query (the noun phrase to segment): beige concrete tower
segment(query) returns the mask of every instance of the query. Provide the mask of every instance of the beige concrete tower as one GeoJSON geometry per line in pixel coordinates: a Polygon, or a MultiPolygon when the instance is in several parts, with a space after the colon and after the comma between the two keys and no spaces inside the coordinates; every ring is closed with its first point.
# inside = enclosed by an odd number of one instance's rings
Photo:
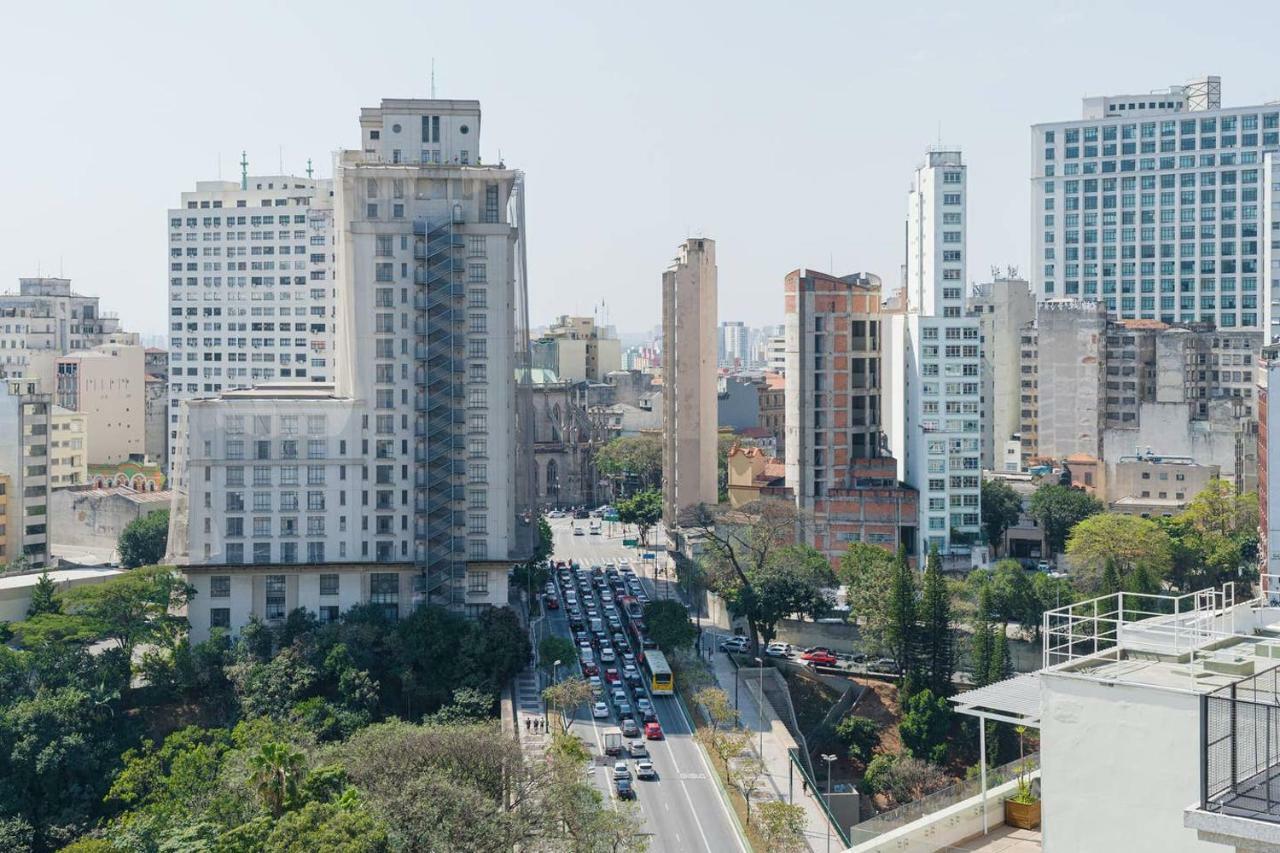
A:
{"type": "Polygon", "coordinates": [[[681,510],[696,503],[716,504],[718,496],[716,455],[717,429],[717,274],[714,240],[697,238],[683,241],[671,266],[663,274],[663,424],[664,522],[673,527],[681,510]]]}

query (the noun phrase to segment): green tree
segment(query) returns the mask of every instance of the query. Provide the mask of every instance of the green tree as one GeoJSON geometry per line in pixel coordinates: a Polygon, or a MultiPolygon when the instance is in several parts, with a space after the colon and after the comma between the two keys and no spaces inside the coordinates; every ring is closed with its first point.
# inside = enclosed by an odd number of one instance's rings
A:
{"type": "Polygon", "coordinates": [[[1216,588],[1228,581],[1252,578],[1257,559],[1258,537],[1258,503],[1256,493],[1238,495],[1231,484],[1218,478],[1208,484],[1177,517],[1156,519],[1170,539],[1172,563],[1168,579],[1171,584],[1186,592],[1206,588],[1216,588]]]}
{"type": "Polygon", "coordinates": [[[195,591],[170,566],[148,566],[130,570],[100,583],[69,588],[64,597],[65,609],[71,614],[85,618],[95,625],[104,637],[115,640],[125,652],[127,659],[131,659],[133,649],[140,643],[172,644],[174,639],[186,629],[186,618],[182,614],[195,591]]]}
{"type": "Polygon", "coordinates": [[[432,715],[431,721],[438,724],[455,725],[484,722],[493,719],[497,701],[497,696],[471,687],[463,687],[454,690],[451,702],[432,715]]]}
{"type": "Polygon", "coordinates": [[[992,647],[991,657],[986,678],[986,683],[993,683],[1009,678],[1013,674],[1012,662],[1007,632],[1003,626],[998,624],[993,626],[992,647]]]}
{"type": "Polygon", "coordinates": [[[944,697],[950,695],[953,689],[952,681],[955,665],[954,643],[951,622],[950,594],[941,571],[941,561],[936,544],[931,547],[926,563],[921,604],[920,659],[923,682],[935,695],[944,697]]]}
{"type": "Polygon", "coordinates": [[[700,504],[688,508],[681,513],[680,522],[685,529],[702,537],[704,544],[704,561],[710,587],[724,598],[733,615],[747,621],[753,656],[760,656],[762,603],[756,583],[774,569],[779,553],[794,543],[799,519],[793,503],[763,499],[732,510],[700,504]]]}
{"type": "Polygon", "coordinates": [[[835,737],[848,748],[848,753],[851,758],[865,765],[870,761],[874,750],[880,739],[880,725],[874,720],[865,716],[849,715],[840,720],[834,730],[835,737]]]}
{"type": "Polygon", "coordinates": [[[993,479],[984,479],[981,484],[981,520],[989,543],[997,552],[1002,548],[1005,531],[1018,522],[1022,509],[1022,497],[1003,480],[993,479]]]}
{"type": "Polygon", "coordinates": [[[350,795],[333,803],[309,802],[299,809],[284,814],[275,823],[266,839],[265,850],[269,853],[314,853],[327,850],[348,853],[383,853],[390,850],[387,826],[371,814],[355,795],[354,789],[349,789],[350,795]]]}
{"type": "Polygon", "coordinates": [[[656,490],[645,490],[617,502],[616,507],[620,523],[636,525],[641,547],[647,547],[649,533],[652,527],[660,521],[663,513],[662,494],[656,490]]]}
{"type": "Polygon", "coordinates": [[[887,648],[886,639],[889,620],[889,605],[894,569],[894,554],[884,548],[859,542],[851,543],[841,560],[837,574],[840,582],[846,586],[850,608],[850,616],[859,622],[861,640],[868,649],[877,651],[887,648]]]}
{"type": "Polygon", "coordinates": [[[261,745],[259,751],[249,757],[248,764],[252,772],[251,783],[259,800],[272,816],[278,818],[297,801],[299,788],[307,772],[305,755],[288,743],[269,742],[261,745]]]}
{"type": "Polygon", "coordinates": [[[665,653],[690,645],[696,636],[696,628],[690,620],[685,606],[674,600],[652,600],[644,606],[644,619],[650,636],[665,653]]]}
{"type": "Polygon", "coordinates": [[[728,768],[727,777],[730,787],[734,788],[743,798],[746,808],[747,824],[751,825],[752,815],[752,800],[766,772],[766,768],[762,760],[752,755],[738,757],[728,768]]]}
{"type": "Polygon", "coordinates": [[[1103,513],[1084,519],[1073,528],[1067,547],[1067,553],[1072,561],[1077,585],[1083,590],[1092,592],[1100,589],[1108,560],[1114,561],[1122,590],[1137,592],[1153,592],[1172,565],[1172,547],[1167,533],[1155,522],[1143,517],[1113,513],[1103,513]]]}
{"type": "Polygon", "coordinates": [[[776,626],[783,619],[795,613],[820,618],[831,606],[830,590],[836,583],[828,558],[813,548],[805,545],[787,545],[777,550],[766,565],[751,573],[750,595],[743,595],[745,588],[730,578],[728,584],[720,586],[720,592],[731,612],[744,613],[749,611],[765,642],[772,641],[776,635],[776,626]]]}
{"type": "Polygon", "coordinates": [[[663,449],[660,436],[646,434],[640,436],[615,438],[597,451],[594,459],[597,470],[604,476],[615,482],[615,490],[618,495],[626,495],[638,489],[660,489],[662,484],[663,449]]]}
{"type": "Polygon", "coordinates": [[[907,560],[905,546],[900,546],[894,564],[888,606],[885,642],[900,667],[904,689],[909,689],[918,672],[915,652],[916,638],[917,606],[914,574],[907,560]]]}
{"type": "Polygon", "coordinates": [[[712,731],[717,732],[722,728],[732,726],[737,719],[737,712],[733,707],[726,691],[718,687],[706,687],[697,691],[693,696],[694,703],[702,708],[712,731]]]}
{"type": "Polygon", "coordinates": [[[948,734],[952,723],[952,712],[949,703],[945,697],[935,695],[931,690],[925,688],[912,694],[907,698],[899,728],[903,746],[909,755],[941,765],[946,759],[948,734]]]}
{"type": "Polygon", "coordinates": [[[758,805],[755,826],[770,853],[796,853],[809,849],[805,834],[807,819],[804,807],[779,800],[774,800],[758,805]]]}
{"type": "Polygon", "coordinates": [[[1028,508],[1029,514],[1044,530],[1050,554],[1062,552],[1069,534],[1076,524],[1088,517],[1103,512],[1103,505],[1096,498],[1080,490],[1058,484],[1048,484],[1040,487],[1032,494],[1028,508]]]}
{"type": "Polygon", "coordinates": [[[983,585],[980,590],[974,616],[970,661],[970,674],[975,687],[988,685],[993,653],[993,632],[991,622],[991,617],[993,606],[990,585],[983,585]]]}
{"type": "Polygon", "coordinates": [[[121,533],[118,543],[118,549],[122,566],[127,569],[156,564],[162,561],[166,552],[169,521],[169,510],[158,510],[139,517],[130,522],[121,533]]]}
{"type": "Polygon", "coordinates": [[[556,709],[560,716],[563,730],[568,733],[573,714],[594,697],[589,683],[577,677],[571,677],[560,681],[544,689],[542,693],[543,700],[548,706],[556,709]]]}
{"type": "Polygon", "coordinates": [[[62,612],[61,600],[57,593],[56,584],[52,581],[46,568],[41,574],[33,588],[30,604],[27,611],[28,618],[48,613],[54,614],[62,612]]]}
{"type": "Polygon", "coordinates": [[[539,643],[539,666],[551,674],[555,668],[553,663],[558,660],[562,663],[560,669],[562,674],[568,674],[577,655],[577,650],[572,641],[554,634],[547,634],[539,643]]]}

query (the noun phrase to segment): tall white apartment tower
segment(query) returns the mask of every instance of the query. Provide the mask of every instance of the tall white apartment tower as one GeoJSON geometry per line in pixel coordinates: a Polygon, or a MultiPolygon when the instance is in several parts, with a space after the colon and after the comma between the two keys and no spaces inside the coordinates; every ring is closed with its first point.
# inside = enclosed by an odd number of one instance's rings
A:
{"type": "Polygon", "coordinates": [[[193,451],[184,485],[176,491],[169,546],[205,602],[190,612],[193,638],[220,624],[236,632],[251,616],[276,621],[300,605],[331,619],[354,603],[378,604],[397,617],[426,602],[470,613],[507,604],[507,572],[514,561],[527,559],[537,532],[530,512],[531,404],[522,172],[479,162],[480,104],[474,101],[388,99],[360,113],[361,147],[336,154],[333,183],[335,366],[329,382],[275,381],[184,406],[193,451]]]}
{"type": "Polygon", "coordinates": [[[748,341],[749,331],[742,321],[725,321],[720,324],[720,366],[730,368],[746,368],[750,366],[750,361],[748,341]]]}
{"type": "Polygon", "coordinates": [[[1222,107],[1220,78],[1210,77],[1153,93],[1085,98],[1081,118],[1032,126],[1032,283],[1039,300],[1067,297],[1101,301],[1108,315],[1117,319],[1151,319],[1169,323],[1211,323],[1222,329],[1263,330],[1263,306],[1275,296],[1267,270],[1259,268],[1271,235],[1260,232],[1263,215],[1263,155],[1280,147],[1280,105],[1222,107]]]}
{"type": "Polygon", "coordinates": [[[929,150],[914,175],[908,198],[905,299],[900,313],[888,315],[884,325],[885,429],[890,452],[897,459],[899,478],[920,492],[918,555],[936,543],[941,549],[973,542],[979,535],[982,419],[980,323],[977,317],[966,313],[964,296],[967,175],[959,150],[929,150]]]}
{"type": "Polygon", "coordinates": [[[664,518],[668,528],[675,526],[682,510],[699,503],[716,504],[718,497],[717,468],[717,272],[714,240],[696,237],[679,244],[676,258],[662,276],[663,316],[663,360],[664,518]]]}
{"type": "Polygon", "coordinates": [[[170,347],[169,455],[172,476],[181,477],[183,447],[178,427],[181,402],[278,380],[324,382],[333,378],[333,273],[332,182],[288,175],[248,176],[247,163],[240,181],[200,181],[194,191],[183,192],[179,206],[168,211],[170,347]]]}

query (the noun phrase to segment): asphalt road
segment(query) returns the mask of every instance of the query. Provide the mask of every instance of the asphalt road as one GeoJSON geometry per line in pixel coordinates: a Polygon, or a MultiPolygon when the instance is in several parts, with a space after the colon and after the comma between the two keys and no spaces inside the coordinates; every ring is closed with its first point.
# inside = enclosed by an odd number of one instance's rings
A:
{"type": "MultiPolygon", "coordinates": [[[[634,779],[634,761],[630,761],[636,798],[644,821],[644,831],[651,836],[650,850],[677,853],[697,850],[718,853],[748,853],[704,754],[692,738],[692,725],[675,697],[650,697],[666,738],[660,741],[645,741],[659,779],[655,781],[634,779]]],[[[638,575],[641,570],[637,550],[621,546],[620,524],[613,524],[615,537],[608,537],[609,524],[604,522],[602,535],[573,536],[572,524],[588,529],[588,521],[551,520],[554,537],[553,560],[572,560],[588,567],[627,557],[638,575]]],[[[594,720],[588,708],[579,711],[572,725],[573,731],[593,746],[595,754],[603,756],[603,734],[618,727],[616,711],[610,702],[611,717],[606,720],[594,720]]],[[[613,799],[611,775],[613,756],[591,770],[599,788],[613,799]]],[[[550,630],[566,638],[573,639],[565,610],[548,611],[550,630]]],[[[570,671],[580,676],[576,660],[570,671]]]]}

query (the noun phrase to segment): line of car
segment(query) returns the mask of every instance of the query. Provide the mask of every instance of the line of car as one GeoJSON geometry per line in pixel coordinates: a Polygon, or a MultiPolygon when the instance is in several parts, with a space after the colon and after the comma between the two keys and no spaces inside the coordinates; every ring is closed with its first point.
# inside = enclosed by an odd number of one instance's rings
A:
{"type": "MultiPolygon", "coordinates": [[[[867,672],[881,674],[898,674],[900,670],[895,659],[885,657],[869,660],[865,654],[856,653],[852,654],[838,653],[829,647],[815,646],[799,649],[787,643],[779,642],[770,642],[765,649],[765,656],[777,658],[798,658],[802,663],[811,667],[846,668],[864,664],[867,672]]],[[[744,636],[738,635],[721,641],[719,647],[722,652],[742,654],[750,649],[750,640],[744,636]]]]}
{"type": "MultiPolygon", "coordinates": [[[[618,600],[630,595],[640,606],[649,599],[626,559],[589,567],[562,562],[555,565],[555,577],[548,585],[548,593],[559,590],[568,609],[568,619],[579,654],[580,667],[597,698],[592,708],[593,719],[610,721],[616,711],[621,734],[606,735],[606,752],[614,752],[609,745],[616,737],[616,751],[637,759],[636,777],[640,779],[656,779],[657,775],[642,739],[622,745],[622,738],[662,739],[664,734],[640,670],[644,648],[637,654],[623,626],[618,600]],[[601,665],[612,663],[622,666],[607,666],[601,672],[601,665]]],[[[626,758],[615,763],[612,779],[615,795],[625,800],[635,797],[626,758]]],[[[628,621],[637,623],[633,629],[644,645],[643,621],[637,617],[628,621]]]]}

